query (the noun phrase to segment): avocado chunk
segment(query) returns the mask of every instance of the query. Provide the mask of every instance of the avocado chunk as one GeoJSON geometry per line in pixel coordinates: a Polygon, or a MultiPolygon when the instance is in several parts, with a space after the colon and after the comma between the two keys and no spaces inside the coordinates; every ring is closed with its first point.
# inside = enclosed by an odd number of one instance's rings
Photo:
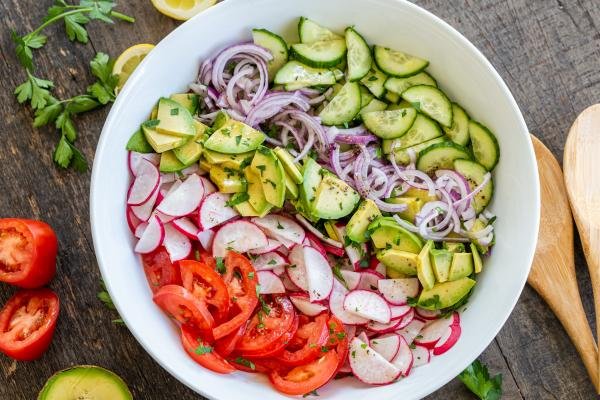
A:
{"type": "Polygon", "coordinates": [[[410,275],[404,274],[396,270],[386,266],[386,276],[391,279],[402,279],[409,278],[412,276],[410,275]]]}
{"type": "Polygon", "coordinates": [[[77,366],[59,372],[50,377],[38,395],[38,400],[63,400],[67,399],[112,400],[132,400],[133,397],[126,384],[119,376],[108,370],[95,366],[77,366]]]}
{"type": "Polygon", "coordinates": [[[417,275],[417,254],[400,250],[390,249],[378,251],[376,258],[385,265],[388,276],[391,276],[390,271],[393,271],[405,275],[412,276],[417,275]]]}
{"type": "Polygon", "coordinates": [[[337,229],[335,226],[335,221],[334,221],[329,220],[324,222],[324,227],[327,234],[330,238],[336,241],[341,242],[341,241],[337,233],[337,229]]]}
{"type": "Polygon", "coordinates": [[[365,234],[370,223],[382,215],[376,204],[371,199],[366,199],[361,202],[359,206],[350,219],[346,227],[346,231],[347,235],[352,241],[360,243],[366,242],[368,238],[365,234]]]}
{"type": "Polygon", "coordinates": [[[434,195],[430,195],[428,190],[411,187],[404,193],[403,197],[414,197],[420,199],[424,203],[426,203],[432,201],[438,200],[438,198],[434,195]]]}
{"type": "Polygon", "coordinates": [[[155,128],[158,123],[157,119],[144,122],[141,126],[144,136],[155,152],[162,153],[181,146],[186,143],[187,139],[158,132],[155,128]]]}
{"type": "Polygon", "coordinates": [[[212,167],[213,166],[204,159],[202,157],[199,162],[199,168],[206,173],[210,173],[209,172],[212,167]]]}
{"type": "Polygon", "coordinates": [[[289,175],[287,172],[284,172],[284,178],[286,191],[285,192],[285,198],[288,199],[297,199],[299,194],[299,191],[298,186],[289,175]]]}
{"type": "Polygon", "coordinates": [[[182,146],[175,148],[173,151],[175,155],[184,165],[188,166],[198,161],[202,155],[203,147],[202,143],[205,139],[205,132],[208,128],[207,126],[198,121],[194,120],[194,124],[197,132],[196,136],[191,140],[186,143],[182,146]]]}
{"type": "Polygon", "coordinates": [[[210,150],[228,154],[239,154],[254,150],[261,145],[265,138],[265,134],[241,122],[229,118],[222,126],[212,133],[205,143],[205,147],[210,150]]]}
{"type": "Polygon", "coordinates": [[[212,128],[213,132],[217,130],[226,124],[227,122],[231,120],[231,118],[228,113],[224,110],[220,110],[217,114],[213,122],[212,128]]]}
{"type": "Polygon", "coordinates": [[[230,168],[214,165],[210,170],[209,174],[211,181],[215,183],[221,193],[234,193],[245,192],[247,189],[247,183],[245,178],[236,170],[230,168]]]}
{"type": "Polygon", "coordinates": [[[391,217],[379,217],[368,226],[368,230],[372,241],[375,247],[381,249],[387,249],[389,248],[408,252],[416,254],[420,252],[423,245],[419,237],[402,227],[391,217]]]}
{"type": "Polygon", "coordinates": [[[477,248],[475,244],[471,242],[470,246],[473,258],[474,267],[474,271],[475,273],[479,273],[481,272],[483,267],[483,263],[481,257],[477,248]]]}
{"type": "Polygon", "coordinates": [[[212,164],[218,164],[224,167],[227,167],[242,170],[251,162],[254,156],[254,152],[250,152],[237,154],[226,154],[213,151],[209,150],[204,150],[203,154],[206,161],[212,164]]]}
{"type": "MultiPolygon", "coordinates": [[[[476,219],[472,227],[469,231],[473,233],[475,233],[483,229],[487,226],[482,220],[478,219],[476,219]]],[[[490,246],[488,245],[482,245],[478,242],[480,241],[475,240],[474,244],[478,247],[477,248],[481,254],[486,254],[489,250],[490,246]]]]}
{"type": "Polygon", "coordinates": [[[155,129],[159,132],[165,134],[182,137],[196,136],[196,130],[194,124],[194,119],[188,110],[178,103],[172,100],[165,98],[160,98],[158,105],[158,111],[157,118],[159,122],[155,129]]]}
{"type": "Polygon", "coordinates": [[[446,282],[449,276],[449,272],[453,257],[453,252],[443,249],[436,249],[432,248],[430,251],[430,257],[435,277],[438,282],[446,282]]]}
{"type": "Polygon", "coordinates": [[[471,253],[454,253],[453,256],[448,279],[451,281],[457,280],[466,277],[470,276],[473,272],[474,268],[473,263],[473,257],[471,253]]]}
{"type": "Polygon", "coordinates": [[[282,164],[284,169],[289,175],[296,184],[301,184],[303,180],[303,177],[301,172],[290,153],[284,149],[279,147],[277,147],[273,150],[276,155],[282,164]]]}
{"type": "Polygon", "coordinates": [[[416,216],[420,211],[423,205],[423,201],[421,198],[413,197],[396,197],[387,199],[387,202],[395,204],[404,204],[408,207],[403,211],[399,212],[398,215],[402,218],[413,223],[414,223],[416,216]]]}
{"type": "Polygon", "coordinates": [[[246,217],[256,217],[261,215],[252,207],[252,205],[248,202],[250,201],[244,201],[233,206],[234,208],[241,216],[246,217]]]}
{"type": "Polygon", "coordinates": [[[250,167],[255,174],[259,176],[263,189],[264,196],[268,202],[277,207],[282,207],[285,200],[285,185],[284,176],[285,172],[281,163],[273,151],[267,147],[259,146],[256,151],[250,167]]]}
{"type": "Polygon", "coordinates": [[[158,103],[154,105],[151,111],[149,118],[151,120],[153,120],[157,119],[158,113],[158,103]]]}
{"type": "Polygon", "coordinates": [[[421,293],[418,301],[419,307],[430,310],[437,310],[453,306],[466,296],[472,289],[476,282],[475,280],[465,277],[458,280],[435,284],[432,289],[424,289],[421,293]]]}
{"type": "Polygon", "coordinates": [[[433,241],[429,240],[418,255],[417,258],[417,275],[420,282],[424,289],[424,290],[432,289],[435,283],[435,278],[430,259],[430,251],[433,247],[433,241]]]}
{"type": "Polygon", "coordinates": [[[319,186],[322,179],[321,168],[319,164],[312,158],[307,158],[303,167],[303,181],[299,189],[299,201],[297,208],[301,213],[314,222],[314,220],[319,220],[312,215],[312,204],[315,198],[315,194],[319,186]]]}
{"type": "Polygon", "coordinates": [[[154,151],[153,147],[148,142],[141,128],[140,128],[131,136],[126,146],[127,150],[136,152],[141,153],[153,153],[154,151]]]}
{"type": "Polygon", "coordinates": [[[196,114],[199,104],[199,96],[194,93],[183,93],[179,94],[171,94],[170,99],[178,103],[188,110],[191,115],[196,114]]]}
{"type": "Polygon", "coordinates": [[[453,253],[463,253],[466,251],[463,243],[455,242],[450,242],[444,241],[443,244],[443,248],[453,253]]]}
{"type": "Polygon", "coordinates": [[[172,150],[168,150],[170,151],[162,152],[159,167],[160,172],[170,173],[173,172],[178,172],[186,168],[185,164],[181,163],[172,150]]]}
{"type": "Polygon", "coordinates": [[[354,209],[360,200],[360,196],[353,188],[333,174],[326,173],[319,185],[315,194],[315,199],[312,205],[312,214],[319,218],[330,219],[337,219],[342,218],[350,214],[354,209]]]}
{"type": "Polygon", "coordinates": [[[260,177],[249,167],[244,170],[248,186],[247,190],[249,197],[248,201],[255,211],[260,215],[267,212],[272,208],[272,204],[269,203],[266,199],[263,190],[263,188],[260,177]]]}

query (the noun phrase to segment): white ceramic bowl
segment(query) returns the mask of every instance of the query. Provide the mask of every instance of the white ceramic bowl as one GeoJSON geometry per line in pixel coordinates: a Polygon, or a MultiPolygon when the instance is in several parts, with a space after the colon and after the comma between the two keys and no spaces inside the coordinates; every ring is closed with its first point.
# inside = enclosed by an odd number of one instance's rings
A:
{"type": "Polygon", "coordinates": [[[133,239],[126,224],[125,201],[129,178],[127,170],[125,145],[129,137],[147,117],[157,98],[179,91],[186,91],[188,83],[194,80],[201,60],[228,44],[250,39],[251,27],[265,27],[296,41],[296,24],[299,16],[307,16],[340,31],[353,24],[370,42],[404,50],[430,60],[430,70],[446,93],[465,107],[471,115],[489,126],[499,138],[502,155],[495,173],[495,197],[492,209],[498,216],[496,225],[497,243],[462,317],[463,334],[457,345],[443,356],[435,357],[429,365],[414,370],[410,377],[388,386],[368,387],[353,379],[336,380],[319,391],[321,398],[350,400],[361,399],[366,395],[379,400],[422,398],[451,380],[480,354],[494,338],[510,314],[526,281],[536,244],[539,219],[539,186],[535,159],[527,129],[519,109],[505,84],[491,65],[476,48],[454,29],[428,12],[408,2],[398,0],[227,0],[185,23],[161,41],[135,72],[119,96],[107,119],[96,151],[91,186],[91,223],[95,249],[104,280],[119,312],[136,338],[158,363],[190,388],[210,398],[228,400],[236,398],[270,400],[284,397],[271,388],[265,378],[257,374],[217,375],[195,364],[186,354],[181,346],[177,329],[153,303],[150,291],[138,258],[133,252],[133,239]]]}

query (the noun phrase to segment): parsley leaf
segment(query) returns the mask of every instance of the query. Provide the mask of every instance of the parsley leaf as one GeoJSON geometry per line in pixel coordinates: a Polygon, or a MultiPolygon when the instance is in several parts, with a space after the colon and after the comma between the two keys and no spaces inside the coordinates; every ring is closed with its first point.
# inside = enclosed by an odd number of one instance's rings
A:
{"type": "Polygon", "coordinates": [[[502,374],[499,374],[493,377],[490,377],[487,367],[478,360],[475,360],[472,364],[459,374],[458,378],[466,385],[468,389],[476,395],[482,400],[497,400],[501,398],[502,392],[502,374]]]}
{"type": "Polygon", "coordinates": [[[236,193],[233,195],[231,197],[226,203],[227,206],[232,207],[248,200],[249,196],[247,192],[238,192],[240,193],[236,193]]]}
{"type": "Polygon", "coordinates": [[[245,366],[253,370],[255,370],[256,367],[254,363],[251,361],[242,357],[237,356],[234,360],[235,363],[245,366]]]}
{"type": "Polygon", "coordinates": [[[217,272],[221,274],[223,274],[226,272],[226,268],[224,264],[224,260],[223,257],[215,257],[216,267],[217,272]]]}
{"type": "Polygon", "coordinates": [[[84,44],[88,43],[89,37],[84,25],[88,23],[91,20],[83,14],[72,14],[64,17],[65,29],[67,36],[70,41],[77,41],[84,44]]]}
{"type": "Polygon", "coordinates": [[[211,346],[206,346],[202,344],[199,347],[194,350],[194,353],[200,355],[202,355],[210,353],[214,350],[213,349],[211,346]]]}

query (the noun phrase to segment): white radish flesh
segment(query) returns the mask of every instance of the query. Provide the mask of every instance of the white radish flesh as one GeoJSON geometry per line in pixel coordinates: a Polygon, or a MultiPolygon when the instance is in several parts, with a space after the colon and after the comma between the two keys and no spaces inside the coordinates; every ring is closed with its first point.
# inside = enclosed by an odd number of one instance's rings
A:
{"type": "Polygon", "coordinates": [[[314,316],[318,315],[328,309],[324,305],[317,303],[311,303],[307,295],[298,294],[296,295],[290,295],[289,298],[290,300],[299,311],[305,315],[310,316],[314,316]]]}
{"type": "Polygon", "coordinates": [[[197,240],[198,235],[199,231],[198,227],[187,217],[183,217],[175,220],[172,223],[175,228],[189,238],[195,240],[197,240]]]}
{"type": "Polygon", "coordinates": [[[374,269],[373,270],[378,273],[382,275],[381,276],[385,277],[387,272],[384,264],[378,261],[374,269]]]}
{"type": "Polygon", "coordinates": [[[148,220],[152,214],[154,207],[158,200],[159,194],[159,190],[155,190],[148,200],[140,205],[135,206],[131,206],[131,210],[134,215],[142,221],[148,221],[148,220]]]}
{"type": "Polygon", "coordinates": [[[324,300],[329,297],[333,286],[333,273],[328,261],[319,251],[312,247],[306,246],[303,247],[305,268],[306,270],[307,282],[309,295],[311,302],[324,300]]]}
{"type": "Polygon", "coordinates": [[[197,239],[200,243],[203,248],[208,251],[212,246],[213,238],[214,240],[215,232],[212,230],[207,230],[203,231],[199,231],[197,234],[197,239]]]}
{"type": "Polygon", "coordinates": [[[270,236],[276,239],[283,238],[291,242],[301,245],[305,237],[305,233],[303,228],[300,225],[290,218],[275,214],[271,214],[261,218],[253,218],[252,221],[262,229],[270,236]]]}
{"type": "Polygon", "coordinates": [[[210,180],[206,178],[201,176],[200,178],[203,184],[205,191],[205,193],[206,195],[217,192],[217,188],[216,187],[210,180]]]}
{"type": "Polygon", "coordinates": [[[441,313],[439,310],[428,310],[417,307],[416,306],[415,310],[417,314],[421,319],[428,320],[434,320],[438,319],[441,313]]]}
{"type": "Polygon", "coordinates": [[[367,323],[368,319],[347,311],[344,307],[344,301],[348,291],[337,279],[334,279],[332,291],[329,300],[329,306],[333,315],[343,323],[349,325],[361,325],[367,323]]]}
{"type": "Polygon", "coordinates": [[[268,243],[266,246],[255,249],[248,251],[249,254],[258,255],[268,253],[277,250],[281,247],[282,247],[282,243],[277,240],[269,238],[268,239],[268,243]]]}
{"type": "Polygon", "coordinates": [[[136,227],[134,235],[138,239],[142,237],[144,232],[148,226],[150,224],[147,222],[142,222],[136,227]]]}
{"type": "Polygon", "coordinates": [[[154,165],[158,166],[160,162],[160,154],[154,153],[148,153],[146,154],[130,151],[128,155],[128,165],[131,173],[136,177],[139,173],[140,165],[142,160],[148,161],[154,165]]]}
{"type": "Polygon", "coordinates": [[[412,369],[426,364],[430,362],[431,356],[430,350],[426,347],[419,345],[415,345],[411,350],[413,358],[413,362],[412,369]]]}
{"type": "Polygon", "coordinates": [[[286,267],[286,272],[288,272],[288,273],[285,273],[280,277],[287,291],[292,292],[298,292],[303,290],[299,287],[290,279],[289,274],[286,267]]]}
{"type": "Polygon", "coordinates": [[[137,227],[142,221],[138,218],[135,215],[131,209],[131,207],[128,207],[126,211],[126,217],[129,228],[132,233],[135,233],[137,227]]]}
{"type": "Polygon", "coordinates": [[[400,319],[398,320],[401,322],[397,325],[396,329],[402,329],[412,322],[415,316],[415,314],[414,309],[411,309],[411,310],[400,319]]]}
{"type": "Polygon", "coordinates": [[[160,204],[157,208],[157,210],[166,215],[181,217],[190,214],[199,207],[205,192],[203,184],[198,175],[192,174],[175,190],[170,192],[160,204]]]}
{"type": "Polygon", "coordinates": [[[401,340],[403,340],[400,335],[394,333],[390,334],[371,339],[369,343],[370,347],[377,352],[388,361],[392,361],[397,354],[400,346],[401,340]]]}
{"type": "Polygon", "coordinates": [[[425,322],[417,319],[413,319],[408,325],[401,329],[396,332],[400,334],[404,338],[408,344],[412,344],[415,338],[419,333],[425,325],[425,322]]]}
{"type": "Polygon", "coordinates": [[[230,250],[240,253],[244,253],[250,250],[267,245],[267,239],[263,232],[255,225],[247,221],[241,220],[236,221],[229,222],[219,228],[214,237],[212,247],[212,253],[213,257],[224,257],[230,250]]]}
{"type": "Polygon", "coordinates": [[[369,338],[366,333],[367,332],[363,331],[356,335],[356,337],[368,345],[370,344],[369,338]]]}
{"type": "Polygon", "coordinates": [[[391,319],[393,320],[402,318],[412,310],[412,307],[411,307],[407,305],[395,306],[397,305],[392,305],[391,307],[390,305],[391,315],[391,319]]]}
{"type": "Polygon", "coordinates": [[[379,295],[373,292],[366,290],[355,290],[348,293],[344,301],[344,309],[361,317],[383,324],[388,324],[391,319],[391,311],[387,302],[379,295]]]}
{"type": "Polygon", "coordinates": [[[409,297],[414,298],[418,295],[419,289],[419,282],[417,278],[406,278],[404,279],[383,279],[378,281],[378,289],[383,296],[390,304],[397,305],[402,305],[406,304],[409,297]]]}
{"type": "Polygon", "coordinates": [[[290,264],[287,268],[287,273],[291,281],[298,287],[304,291],[308,291],[308,281],[306,268],[304,258],[304,251],[302,245],[295,245],[291,250],[288,256],[290,264]]]}
{"type": "Polygon", "coordinates": [[[138,174],[129,190],[127,204],[134,206],[140,205],[146,202],[154,193],[158,188],[160,181],[160,175],[157,167],[150,162],[142,158],[139,165],[138,174]]]}
{"type": "Polygon", "coordinates": [[[413,354],[408,343],[407,342],[404,337],[400,336],[400,341],[398,350],[396,355],[392,361],[392,364],[396,366],[401,372],[403,376],[408,376],[412,368],[413,364],[413,354]]]}
{"type": "Polygon", "coordinates": [[[201,229],[204,230],[213,228],[239,215],[237,211],[232,207],[228,206],[227,203],[230,199],[231,196],[228,194],[216,192],[218,193],[212,193],[206,196],[200,205],[199,212],[199,224],[201,229]]]}
{"type": "Polygon", "coordinates": [[[285,288],[280,278],[271,271],[258,271],[257,274],[258,281],[260,285],[260,294],[278,294],[285,293],[285,288]]]}
{"type": "Polygon", "coordinates": [[[357,272],[346,270],[340,270],[340,273],[344,279],[346,285],[349,290],[354,290],[358,288],[361,277],[361,274],[357,272]]]}
{"type": "Polygon", "coordinates": [[[415,343],[424,346],[428,348],[433,348],[440,339],[446,332],[447,328],[454,324],[458,324],[459,321],[457,313],[453,313],[453,315],[448,318],[442,318],[431,322],[426,325],[420,333],[415,339],[415,343]]]}
{"type": "Polygon", "coordinates": [[[358,289],[372,291],[376,291],[378,287],[378,281],[385,278],[381,275],[372,270],[368,270],[360,272],[361,276],[360,283],[359,281],[358,289]]]}
{"type": "Polygon", "coordinates": [[[165,235],[165,230],[163,225],[160,220],[156,217],[152,217],[149,221],[148,225],[144,231],[144,233],[138,242],[135,248],[135,252],[142,254],[146,254],[151,252],[155,250],[163,243],[165,235]]]}
{"type": "Polygon", "coordinates": [[[402,320],[401,319],[397,320],[390,320],[390,322],[386,324],[374,321],[370,321],[367,325],[368,330],[376,333],[381,334],[392,332],[398,329],[398,327],[402,320]]]}
{"type": "Polygon", "coordinates": [[[271,252],[262,254],[253,259],[252,263],[256,270],[272,270],[276,268],[285,266],[289,264],[288,260],[280,254],[276,252],[271,252]]]}
{"type": "Polygon", "coordinates": [[[392,382],[400,376],[401,371],[378,353],[368,346],[368,344],[355,337],[350,343],[349,354],[349,360],[352,371],[358,379],[365,383],[375,385],[387,384],[392,382]]]}
{"type": "Polygon", "coordinates": [[[439,355],[443,354],[452,348],[457,342],[460,337],[462,331],[460,325],[451,325],[442,336],[433,349],[433,355],[439,355]]]}
{"type": "Polygon", "coordinates": [[[192,250],[192,245],[190,239],[185,235],[180,232],[171,224],[167,224],[165,227],[165,235],[163,243],[172,262],[180,261],[188,257],[192,250]]]}

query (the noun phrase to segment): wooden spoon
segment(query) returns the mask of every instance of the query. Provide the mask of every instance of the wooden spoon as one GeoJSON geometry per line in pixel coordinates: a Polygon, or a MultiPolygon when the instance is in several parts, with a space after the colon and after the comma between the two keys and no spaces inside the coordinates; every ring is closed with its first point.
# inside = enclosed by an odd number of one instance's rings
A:
{"type": "Polygon", "coordinates": [[[564,149],[564,165],[565,181],[570,202],[582,243],[592,283],[596,316],[596,322],[597,332],[600,332],[600,103],[583,110],[571,127],[564,149]]]}
{"type": "Polygon", "coordinates": [[[583,308],[578,288],[575,270],[573,240],[573,224],[560,166],[554,156],[542,142],[532,135],[539,171],[541,195],[541,215],[539,236],[532,268],[527,281],[547,303],[560,321],[574,344],[585,365],[594,387],[598,389],[598,351],[583,308]]]}

